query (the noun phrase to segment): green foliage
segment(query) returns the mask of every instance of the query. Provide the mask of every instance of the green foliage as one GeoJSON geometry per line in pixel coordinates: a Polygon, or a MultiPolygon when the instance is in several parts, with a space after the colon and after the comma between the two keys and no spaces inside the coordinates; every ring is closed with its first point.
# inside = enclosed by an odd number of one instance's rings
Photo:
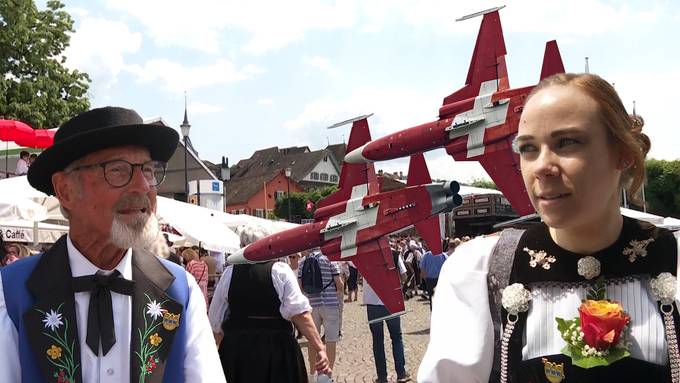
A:
{"type": "Polygon", "coordinates": [[[64,5],[56,0],[48,0],[44,10],[38,10],[33,0],[0,0],[0,116],[20,120],[36,128],[52,128],[57,127],[74,115],[87,110],[89,106],[87,95],[90,80],[88,74],[66,68],[63,52],[69,45],[70,35],[74,31],[72,17],[63,10],[64,5]]]}
{"type": "Polygon", "coordinates": [[[647,183],[645,190],[646,199],[648,203],[649,211],[659,215],[680,217],[680,193],[677,192],[680,190],[680,160],[670,161],[650,159],[646,161],[647,183]]]}
{"type": "Polygon", "coordinates": [[[310,212],[306,210],[306,204],[309,199],[315,204],[321,199],[331,194],[338,189],[336,186],[330,186],[328,187],[313,189],[307,192],[295,193],[291,193],[290,198],[287,196],[277,199],[274,211],[274,214],[278,217],[288,219],[288,204],[290,203],[291,220],[298,221],[301,219],[312,219],[315,209],[310,212]]]}
{"type": "Polygon", "coordinates": [[[606,290],[605,288],[604,277],[600,276],[594,283],[591,287],[587,292],[587,300],[605,300],[605,296],[606,290]]]}
{"type": "Polygon", "coordinates": [[[470,186],[482,188],[498,190],[498,188],[494,182],[493,181],[482,178],[477,178],[479,179],[473,179],[473,180],[470,184],[470,186]]]}
{"type": "Polygon", "coordinates": [[[570,340],[570,335],[574,329],[580,327],[580,319],[576,318],[569,320],[565,320],[561,318],[555,318],[557,323],[558,329],[562,337],[567,343],[561,350],[563,354],[572,358],[572,364],[585,369],[601,366],[607,366],[630,355],[630,354],[625,348],[611,347],[608,350],[608,354],[604,356],[584,356],[582,352],[585,345],[584,341],[577,341],[572,343],[570,340]]]}

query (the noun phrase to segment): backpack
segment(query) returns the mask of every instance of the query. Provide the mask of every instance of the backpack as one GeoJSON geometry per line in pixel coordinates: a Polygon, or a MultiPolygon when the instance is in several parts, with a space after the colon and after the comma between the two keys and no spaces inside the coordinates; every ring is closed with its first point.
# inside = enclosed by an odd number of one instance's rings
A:
{"type": "Polygon", "coordinates": [[[302,290],[307,294],[319,294],[333,283],[333,279],[325,286],[323,286],[321,268],[318,260],[316,256],[310,255],[305,260],[302,266],[301,277],[302,290]]]}

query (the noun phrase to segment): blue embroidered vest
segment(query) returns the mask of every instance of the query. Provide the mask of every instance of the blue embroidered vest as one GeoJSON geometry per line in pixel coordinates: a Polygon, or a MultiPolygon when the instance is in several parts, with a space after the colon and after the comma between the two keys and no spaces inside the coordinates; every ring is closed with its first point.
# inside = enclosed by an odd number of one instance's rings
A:
{"type": "MultiPolygon", "coordinates": [[[[173,335],[162,334],[172,344],[161,349],[152,368],[163,374],[144,374],[145,369],[151,368],[146,364],[137,366],[133,363],[137,358],[131,358],[131,381],[161,382],[176,382],[184,380],[184,364],[187,327],[191,325],[186,314],[190,294],[185,270],[178,265],[146,253],[134,253],[133,258],[133,278],[136,282],[135,289],[143,289],[156,281],[147,280],[143,273],[150,270],[152,274],[167,274],[166,281],[172,281],[165,292],[169,298],[181,304],[181,313],[174,327],[169,325],[173,335]],[[135,263],[135,258],[144,259],[135,263]],[[140,373],[145,376],[138,380],[140,373]],[[135,266],[139,271],[135,273],[135,266]]],[[[37,354],[44,358],[46,352],[32,345],[31,333],[39,333],[45,330],[44,326],[37,329],[37,321],[30,325],[26,322],[27,314],[35,308],[36,298],[32,293],[28,282],[37,267],[47,256],[63,259],[68,263],[64,235],[49,252],[20,260],[0,270],[2,277],[4,295],[8,314],[18,332],[18,349],[21,368],[22,382],[45,382],[45,376],[53,377],[52,372],[44,367],[47,363],[39,360],[37,354]]],[[[133,298],[133,306],[133,322],[131,328],[131,356],[139,349],[134,334],[139,331],[135,324],[141,322],[134,315],[141,313],[142,319],[147,305],[139,299],[135,299],[136,295],[133,298]]],[[[48,285],[55,283],[68,284],[69,279],[64,279],[64,275],[49,275],[44,283],[48,285]],[[53,281],[58,278],[62,281],[53,281]]],[[[74,336],[77,361],[80,359],[77,335],[74,336]]],[[[79,367],[76,367],[77,372],[75,382],[82,381],[79,367]]],[[[143,291],[135,291],[135,294],[148,295],[143,291]]],[[[67,264],[66,268],[70,278],[70,271],[67,264]]],[[[75,325],[72,330],[75,334],[75,325]]]]}

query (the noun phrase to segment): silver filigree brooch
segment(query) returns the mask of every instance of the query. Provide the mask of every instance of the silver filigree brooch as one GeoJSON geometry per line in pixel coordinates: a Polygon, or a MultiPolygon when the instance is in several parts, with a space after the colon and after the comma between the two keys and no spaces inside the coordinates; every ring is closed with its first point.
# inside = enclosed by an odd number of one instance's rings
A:
{"type": "Polygon", "coordinates": [[[509,314],[516,315],[521,312],[526,312],[529,308],[529,303],[532,299],[531,292],[523,287],[525,286],[520,283],[515,283],[508,286],[502,291],[502,304],[509,314]]]}
{"type": "Polygon", "coordinates": [[[629,262],[635,262],[638,256],[641,257],[645,257],[647,254],[647,246],[655,240],[653,238],[649,238],[644,240],[631,240],[628,245],[623,251],[623,255],[628,257],[629,262]]]}
{"type": "Polygon", "coordinates": [[[651,290],[655,300],[659,301],[663,304],[672,304],[675,298],[677,285],[676,278],[675,276],[668,272],[664,272],[659,274],[656,278],[653,278],[650,282],[651,290]]]}
{"type": "Polygon", "coordinates": [[[538,251],[530,249],[526,247],[522,250],[529,254],[530,258],[529,265],[533,268],[540,265],[543,269],[548,270],[550,269],[552,263],[556,262],[556,257],[549,255],[543,250],[538,251]]]}
{"type": "Polygon", "coordinates": [[[586,256],[578,260],[577,267],[578,274],[584,277],[585,279],[590,280],[599,276],[601,271],[601,264],[599,260],[594,257],[590,256],[586,256]]]}

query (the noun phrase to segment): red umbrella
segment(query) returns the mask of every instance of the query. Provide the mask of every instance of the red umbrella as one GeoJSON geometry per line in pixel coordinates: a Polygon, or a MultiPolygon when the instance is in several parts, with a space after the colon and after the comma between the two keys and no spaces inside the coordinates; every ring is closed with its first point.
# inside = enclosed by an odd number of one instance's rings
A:
{"type": "Polygon", "coordinates": [[[0,140],[5,141],[12,141],[20,146],[36,148],[47,148],[53,144],[54,131],[40,130],[35,130],[28,125],[19,121],[9,120],[0,120],[0,140]]]}

